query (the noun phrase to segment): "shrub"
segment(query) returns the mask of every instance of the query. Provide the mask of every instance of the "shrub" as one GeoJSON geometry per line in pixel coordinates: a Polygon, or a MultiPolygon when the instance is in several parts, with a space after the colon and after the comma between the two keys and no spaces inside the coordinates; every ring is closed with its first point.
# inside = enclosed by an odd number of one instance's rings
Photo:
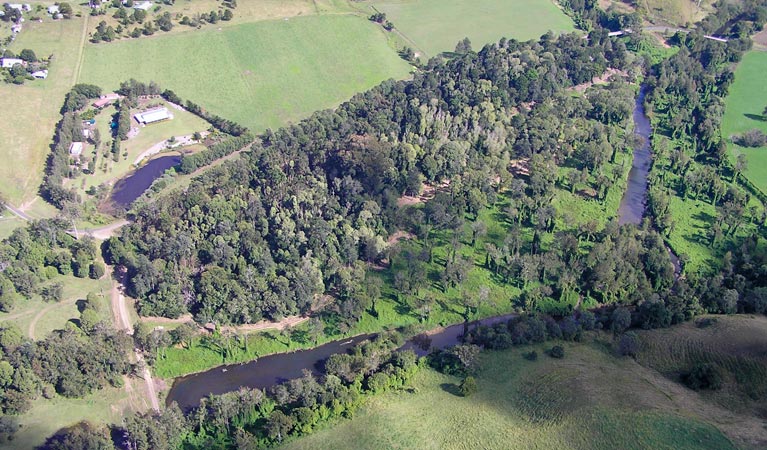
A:
{"type": "Polygon", "coordinates": [[[104,276],[105,272],[105,268],[103,264],[99,262],[94,262],[90,264],[89,277],[92,279],[99,279],[104,276]]]}
{"type": "Polygon", "coordinates": [[[475,377],[467,376],[461,383],[459,387],[461,393],[463,397],[468,397],[472,395],[477,392],[478,389],[475,377]]]}
{"type": "Polygon", "coordinates": [[[555,358],[560,359],[564,357],[564,349],[563,347],[559,345],[555,345],[550,349],[549,354],[551,357],[555,358]]]}
{"type": "Polygon", "coordinates": [[[537,352],[536,351],[532,351],[524,354],[524,358],[528,360],[529,361],[536,361],[538,356],[537,352]]]}
{"type": "Polygon", "coordinates": [[[638,337],[635,333],[631,332],[627,332],[621,336],[619,344],[619,353],[623,356],[629,356],[634,357],[637,355],[639,348],[639,341],[638,337]]]}
{"type": "Polygon", "coordinates": [[[703,363],[698,363],[691,370],[682,376],[682,380],[687,387],[694,390],[716,390],[722,387],[722,376],[718,368],[711,364],[703,363]]]}
{"type": "Polygon", "coordinates": [[[757,129],[753,129],[746,132],[741,135],[736,135],[732,137],[732,141],[738,145],[745,147],[761,147],[767,145],[767,134],[757,129]]]}

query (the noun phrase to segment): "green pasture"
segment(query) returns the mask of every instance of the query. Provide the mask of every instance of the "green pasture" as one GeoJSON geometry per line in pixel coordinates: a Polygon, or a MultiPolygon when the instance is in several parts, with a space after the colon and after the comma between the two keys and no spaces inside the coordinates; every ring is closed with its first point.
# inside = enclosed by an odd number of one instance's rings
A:
{"type": "Polygon", "coordinates": [[[374,0],[370,3],[375,9],[384,12],[399,32],[403,33],[414,44],[414,50],[425,52],[427,56],[434,56],[442,52],[453,51],[457,42],[465,37],[469,37],[475,50],[479,50],[486,44],[496,42],[502,37],[513,38],[520,40],[536,39],[551,30],[556,33],[574,31],[573,22],[550,0],[476,0],[472,1],[452,0],[374,0]]]}
{"type": "MultiPolygon", "coordinates": [[[[767,119],[762,114],[767,104],[767,83],[765,83],[765,73],[767,73],[767,52],[759,51],[752,51],[745,54],[735,73],[735,82],[731,85],[726,101],[726,108],[722,123],[722,136],[728,140],[732,135],[741,134],[752,129],[758,129],[767,133],[767,119]]],[[[741,153],[746,155],[748,164],[745,174],[751,182],[764,192],[767,192],[767,147],[755,148],[744,148],[728,142],[733,161],[741,153]]]]}
{"type": "Polygon", "coordinates": [[[549,346],[524,347],[507,351],[483,353],[477,378],[479,390],[476,395],[467,398],[456,395],[458,379],[424,368],[416,377],[411,389],[371,398],[353,418],[336,422],[312,434],[287,443],[281,448],[293,450],[322,448],[347,449],[415,448],[422,449],[651,449],[734,449],[733,444],[715,427],[701,420],[696,408],[701,403],[692,395],[664,385],[665,380],[655,372],[645,369],[630,359],[620,359],[608,354],[597,345],[581,344],[565,345],[565,359],[554,360],[544,353],[549,346]],[[688,403],[680,409],[672,398],[677,395],[689,395],[688,403]],[[521,355],[535,348],[539,360],[530,362],[521,355]]]}
{"type": "Polygon", "coordinates": [[[346,15],[325,15],[245,24],[221,29],[209,28],[166,36],[118,42],[107,45],[87,44],[80,81],[97,84],[107,89],[116,89],[120,82],[131,77],[145,81],[152,80],[215,113],[259,131],[295,122],[317,110],[332,107],[388,78],[402,78],[408,75],[409,66],[389,47],[380,27],[359,17],[346,15]]]}
{"type": "Polygon", "coordinates": [[[27,81],[23,86],[0,83],[0,94],[4,107],[0,109],[0,159],[4,162],[0,167],[0,190],[10,202],[18,206],[33,199],[37,194],[43,175],[46,160],[49,154],[55,125],[60,118],[60,111],[65,95],[76,79],[80,61],[80,46],[85,19],[75,18],[68,20],[51,21],[47,17],[43,23],[26,21],[23,30],[9,48],[16,53],[27,47],[34,50],[39,57],[54,56],[48,78],[44,80],[27,81]]]}

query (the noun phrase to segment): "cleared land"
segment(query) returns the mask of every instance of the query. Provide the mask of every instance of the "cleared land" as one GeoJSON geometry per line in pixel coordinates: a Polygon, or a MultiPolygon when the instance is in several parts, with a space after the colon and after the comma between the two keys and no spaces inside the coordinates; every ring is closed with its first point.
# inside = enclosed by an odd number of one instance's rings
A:
{"type": "Polygon", "coordinates": [[[300,119],[317,110],[332,107],[346,99],[389,78],[406,77],[410,68],[388,45],[381,28],[359,17],[353,16],[327,15],[245,24],[219,30],[211,28],[148,39],[87,46],[80,81],[97,84],[107,89],[117,88],[120,82],[130,77],[146,81],[154,80],[164,87],[175,91],[183,98],[192,100],[213,112],[257,130],[275,128],[300,119]]]}
{"type": "Polygon", "coordinates": [[[455,395],[458,379],[425,369],[418,375],[411,393],[392,393],[372,399],[353,419],[339,422],[313,434],[284,445],[285,449],[312,449],[316,448],[351,449],[409,448],[430,449],[464,449],[468,448],[501,449],[715,449],[720,450],[736,448],[723,434],[707,422],[708,407],[696,394],[627,358],[617,359],[598,344],[573,344],[565,346],[566,358],[557,361],[543,354],[544,347],[535,347],[539,354],[537,362],[526,361],[521,355],[532,347],[483,354],[478,381],[479,392],[468,399],[455,395]]]}
{"type": "Polygon", "coordinates": [[[551,0],[475,0],[470,2],[459,0],[396,0],[392,1],[373,1],[371,6],[387,14],[388,20],[392,21],[397,29],[414,42],[417,47],[431,57],[445,51],[453,51],[457,42],[465,37],[469,37],[475,50],[478,50],[487,43],[497,42],[501,37],[513,37],[520,40],[535,39],[549,31],[560,32],[568,32],[574,29],[572,22],[551,0]]]}
{"type": "MultiPolygon", "coordinates": [[[[767,71],[767,52],[759,51],[750,51],[744,56],[735,73],[735,80],[730,88],[726,103],[726,108],[722,124],[722,133],[725,138],[729,138],[733,135],[740,134],[752,129],[758,129],[767,133],[767,119],[762,114],[767,102],[767,86],[764,82],[764,75],[767,71]]],[[[733,161],[741,152],[747,156],[748,167],[745,173],[749,180],[764,192],[767,192],[767,147],[755,148],[744,148],[729,142],[729,146],[733,161]]]]}
{"type": "Polygon", "coordinates": [[[65,94],[70,88],[77,72],[79,48],[85,19],[74,18],[70,20],[49,21],[41,23],[26,21],[22,32],[9,48],[16,53],[27,47],[34,50],[38,56],[54,55],[47,80],[27,81],[23,86],[0,83],[0,94],[4,107],[0,109],[0,159],[3,163],[0,167],[0,190],[11,202],[17,206],[32,199],[36,195],[42,179],[45,162],[50,150],[49,146],[53,136],[55,123],[60,119],[59,113],[65,94]]]}

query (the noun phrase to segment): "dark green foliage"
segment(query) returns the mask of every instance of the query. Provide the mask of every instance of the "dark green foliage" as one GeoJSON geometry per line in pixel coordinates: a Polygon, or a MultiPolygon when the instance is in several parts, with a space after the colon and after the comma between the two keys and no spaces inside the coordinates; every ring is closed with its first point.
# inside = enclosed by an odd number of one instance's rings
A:
{"type": "Polygon", "coordinates": [[[228,155],[234,152],[245,148],[254,141],[254,137],[248,133],[227,140],[217,143],[202,151],[183,156],[180,166],[180,173],[189,174],[200,168],[205,166],[218,159],[228,155]]]}
{"type": "Polygon", "coordinates": [[[38,60],[36,55],[34,51],[30,49],[22,49],[22,50],[19,55],[19,58],[27,62],[32,63],[37,62],[38,60]]]}
{"type": "Polygon", "coordinates": [[[110,436],[109,431],[106,427],[93,425],[87,422],[83,422],[67,428],[47,439],[43,448],[46,450],[111,450],[115,448],[110,436]]]}
{"type": "Polygon", "coordinates": [[[690,371],[682,375],[682,380],[686,386],[694,390],[717,390],[721,388],[723,382],[721,373],[719,368],[712,364],[704,363],[698,363],[690,371]]]}
{"type": "Polygon", "coordinates": [[[564,358],[564,349],[563,347],[559,345],[555,345],[550,349],[548,353],[552,358],[556,358],[559,359],[564,358]]]}
{"type": "Polygon", "coordinates": [[[529,361],[536,361],[538,357],[538,355],[537,351],[531,351],[524,354],[525,359],[526,359],[529,361]]]}
{"type": "Polygon", "coordinates": [[[462,396],[467,397],[472,395],[477,392],[478,388],[476,380],[473,376],[468,376],[464,378],[459,386],[459,389],[462,396]]]}
{"type": "Polygon", "coordinates": [[[619,342],[619,353],[623,356],[627,356],[636,357],[640,347],[639,337],[633,332],[627,332],[622,335],[619,342]]]}
{"type": "Polygon", "coordinates": [[[99,279],[103,277],[106,271],[104,264],[97,261],[95,261],[90,264],[89,277],[92,279],[99,279]]]}

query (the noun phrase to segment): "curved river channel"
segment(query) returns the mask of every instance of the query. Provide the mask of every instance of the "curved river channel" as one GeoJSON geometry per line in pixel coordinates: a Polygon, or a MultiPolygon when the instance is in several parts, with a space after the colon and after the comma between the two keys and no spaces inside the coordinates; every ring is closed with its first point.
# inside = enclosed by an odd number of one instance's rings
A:
{"type": "MultiPolygon", "coordinates": [[[[309,370],[316,374],[324,361],[333,354],[345,352],[357,344],[376,336],[374,333],[330,342],[312,349],[269,355],[247,363],[219,366],[207,371],[182,377],[176,379],[166,399],[168,405],[175,401],[184,411],[198,405],[201,399],[211,394],[221,394],[245,387],[264,389],[289,380],[301,377],[303,370],[309,370]]],[[[427,333],[432,343],[428,349],[424,349],[412,340],[407,342],[401,349],[411,349],[421,356],[428,354],[432,349],[439,349],[453,346],[459,343],[465,329],[462,323],[427,333]]],[[[511,314],[484,319],[473,322],[467,326],[491,325],[507,321],[516,315],[511,314]]]]}
{"type": "MultiPolygon", "coordinates": [[[[251,362],[217,367],[207,371],[182,377],[176,379],[166,399],[166,404],[177,403],[184,411],[198,405],[201,399],[211,394],[221,394],[245,387],[264,389],[289,380],[301,377],[303,370],[309,370],[316,374],[323,361],[333,354],[347,351],[355,345],[376,335],[368,334],[331,342],[311,349],[265,356],[251,362]]],[[[628,185],[621,202],[618,213],[620,224],[640,224],[644,216],[647,200],[647,178],[652,162],[652,157],[650,144],[651,124],[645,113],[643,104],[647,88],[642,87],[637,98],[633,115],[635,126],[635,132],[640,138],[640,143],[634,150],[633,164],[629,174],[628,185]]],[[[425,351],[413,341],[409,341],[401,348],[414,350],[418,355],[424,355],[433,349],[441,349],[458,344],[466,328],[466,324],[457,324],[428,333],[431,340],[431,347],[425,351]]],[[[507,321],[515,315],[509,314],[473,322],[468,326],[489,325],[507,321]]],[[[669,250],[675,266],[678,272],[678,258],[669,250]]]]}

